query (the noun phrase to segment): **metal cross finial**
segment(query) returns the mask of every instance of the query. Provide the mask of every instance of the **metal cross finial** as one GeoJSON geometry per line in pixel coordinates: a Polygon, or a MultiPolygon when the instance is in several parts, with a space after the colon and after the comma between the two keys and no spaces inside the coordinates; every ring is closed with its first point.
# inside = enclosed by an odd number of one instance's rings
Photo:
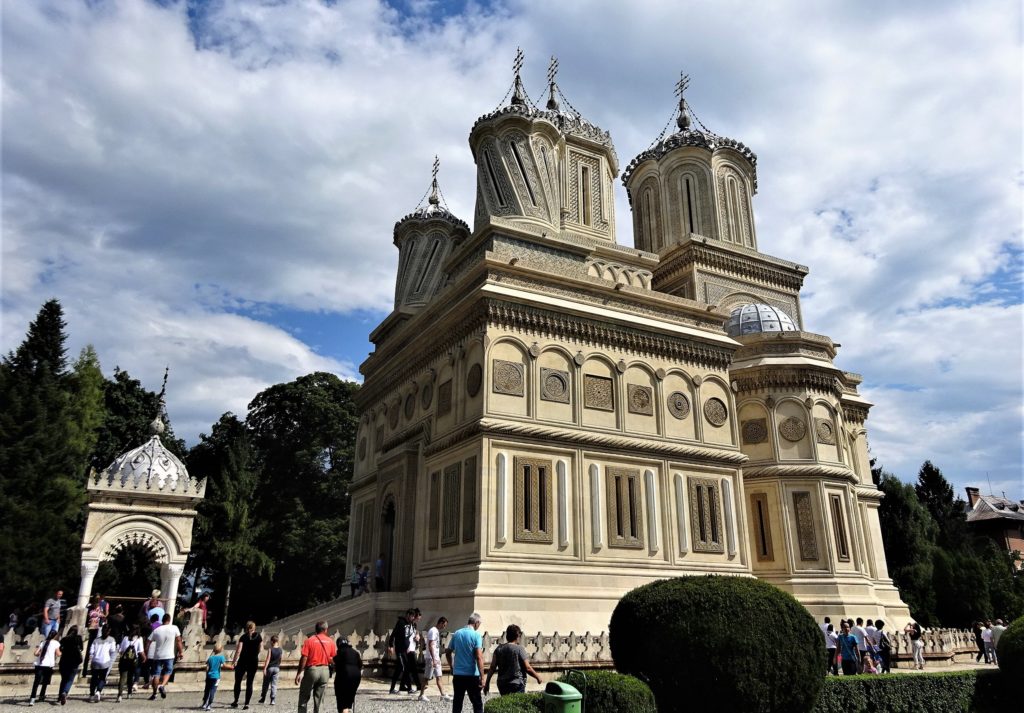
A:
{"type": "Polygon", "coordinates": [[[436,181],[439,169],[439,159],[437,155],[435,155],[432,172],[432,179],[436,181]]]}
{"type": "Polygon", "coordinates": [[[558,59],[553,55],[551,55],[547,76],[549,84],[554,84],[558,69],[558,59]]]}
{"type": "Polygon", "coordinates": [[[681,71],[680,74],[680,78],[676,85],[675,92],[675,96],[682,97],[683,94],[688,87],[690,80],[689,76],[681,71]]]}
{"type": "Polygon", "coordinates": [[[524,61],[524,54],[521,48],[517,47],[516,53],[513,66],[515,74],[518,76],[522,68],[524,61]]]}
{"type": "Polygon", "coordinates": [[[439,159],[437,155],[435,155],[432,171],[432,180],[430,194],[428,200],[430,204],[435,206],[440,204],[439,191],[437,176],[439,169],[439,159]]]}
{"type": "Polygon", "coordinates": [[[159,401],[163,404],[166,392],[166,388],[168,379],[169,371],[169,364],[165,368],[165,373],[163,378],[162,387],[160,392],[158,396],[159,401]]]}

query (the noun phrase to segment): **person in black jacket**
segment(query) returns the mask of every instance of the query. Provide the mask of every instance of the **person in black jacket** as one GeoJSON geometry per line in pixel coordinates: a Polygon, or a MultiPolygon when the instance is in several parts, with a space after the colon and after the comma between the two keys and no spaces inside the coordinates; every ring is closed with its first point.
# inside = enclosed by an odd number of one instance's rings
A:
{"type": "Polygon", "coordinates": [[[334,683],[335,692],[339,713],[349,713],[354,705],[355,696],[361,681],[361,658],[359,654],[351,645],[346,637],[341,636],[336,641],[338,653],[335,659],[335,665],[336,673],[334,683]]]}
{"type": "Polygon", "coordinates": [[[80,666],[83,662],[83,651],[84,643],[77,626],[71,626],[61,641],[61,657],[58,665],[61,678],[58,699],[61,705],[65,704],[69,695],[80,666]]]}
{"type": "Polygon", "coordinates": [[[399,617],[393,630],[387,640],[388,655],[395,658],[396,663],[389,694],[397,694],[396,685],[400,682],[400,691],[408,691],[412,689],[411,673],[408,669],[406,653],[409,645],[408,627],[415,617],[415,609],[408,609],[404,616],[399,617]]]}

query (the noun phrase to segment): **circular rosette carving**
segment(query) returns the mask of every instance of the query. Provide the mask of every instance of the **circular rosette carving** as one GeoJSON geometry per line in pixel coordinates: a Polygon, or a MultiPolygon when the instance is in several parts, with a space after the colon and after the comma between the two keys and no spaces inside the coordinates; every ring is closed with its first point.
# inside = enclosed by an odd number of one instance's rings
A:
{"type": "Polygon", "coordinates": [[[803,439],[806,434],[806,424],[800,419],[796,417],[789,417],[780,423],[778,429],[781,436],[791,442],[797,442],[803,439]]]}
{"type": "Polygon", "coordinates": [[[397,398],[390,406],[388,415],[390,428],[394,429],[398,426],[400,417],[400,410],[401,406],[400,402],[397,398]]]}
{"type": "Polygon", "coordinates": [[[421,407],[425,410],[429,408],[432,402],[433,390],[433,386],[432,382],[426,382],[421,391],[421,407]]]}
{"type": "Polygon", "coordinates": [[[756,444],[766,442],[768,434],[766,419],[753,419],[743,422],[741,430],[743,442],[749,444],[756,444]]]}
{"type": "Polygon", "coordinates": [[[568,373],[554,369],[541,369],[542,381],[542,398],[546,400],[560,402],[568,402],[569,398],[569,388],[568,373]]]}
{"type": "Polygon", "coordinates": [[[494,360],[493,365],[493,390],[498,393],[522,396],[524,392],[524,366],[520,363],[501,360],[494,360]]]}
{"type": "Polygon", "coordinates": [[[672,416],[681,420],[686,418],[690,412],[690,403],[688,398],[683,392],[675,391],[668,396],[667,403],[668,409],[672,416]]]}
{"type": "Polygon", "coordinates": [[[714,426],[721,426],[725,424],[728,418],[728,410],[726,404],[720,399],[716,397],[712,397],[705,402],[703,409],[706,420],[714,426]]]}
{"type": "Polygon", "coordinates": [[[817,442],[828,445],[835,445],[836,441],[834,424],[828,419],[820,418],[816,420],[815,427],[817,442]]]}
{"type": "Polygon", "coordinates": [[[404,415],[407,420],[411,420],[415,413],[415,393],[411,393],[405,398],[404,409],[404,415]]]}

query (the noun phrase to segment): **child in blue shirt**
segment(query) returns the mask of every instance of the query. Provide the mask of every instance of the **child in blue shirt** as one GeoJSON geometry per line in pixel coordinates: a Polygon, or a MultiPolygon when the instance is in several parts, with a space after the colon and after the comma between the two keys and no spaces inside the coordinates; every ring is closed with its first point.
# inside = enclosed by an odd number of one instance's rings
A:
{"type": "Polygon", "coordinates": [[[231,669],[231,665],[226,663],[226,657],[222,654],[223,648],[223,644],[217,643],[214,647],[213,652],[208,658],[206,663],[207,671],[202,707],[200,708],[205,711],[211,710],[216,692],[217,686],[221,677],[221,668],[231,669]]]}

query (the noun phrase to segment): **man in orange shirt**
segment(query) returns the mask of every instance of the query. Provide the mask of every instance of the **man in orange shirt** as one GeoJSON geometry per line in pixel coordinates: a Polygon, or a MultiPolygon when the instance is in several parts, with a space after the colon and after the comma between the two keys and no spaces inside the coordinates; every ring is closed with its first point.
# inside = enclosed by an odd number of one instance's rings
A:
{"type": "Polygon", "coordinates": [[[295,679],[295,683],[300,685],[298,713],[306,713],[309,700],[312,695],[314,713],[318,713],[330,678],[329,665],[337,654],[336,643],[326,635],[327,621],[318,621],[315,626],[315,634],[305,641],[301,650],[301,655],[295,679]]]}

